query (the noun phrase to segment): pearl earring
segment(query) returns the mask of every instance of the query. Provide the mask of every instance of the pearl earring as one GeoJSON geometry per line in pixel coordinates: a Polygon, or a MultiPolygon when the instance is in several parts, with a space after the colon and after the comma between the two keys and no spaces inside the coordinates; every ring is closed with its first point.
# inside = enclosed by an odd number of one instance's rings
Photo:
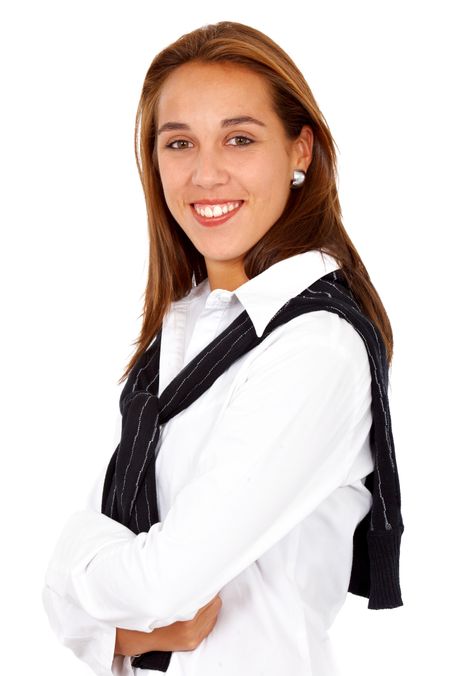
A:
{"type": "Polygon", "coordinates": [[[306,177],[306,173],[302,170],[294,170],[293,174],[293,178],[291,181],[291,186],[292,188],[296,188],[300,187],[303,183],[306,177]]]}

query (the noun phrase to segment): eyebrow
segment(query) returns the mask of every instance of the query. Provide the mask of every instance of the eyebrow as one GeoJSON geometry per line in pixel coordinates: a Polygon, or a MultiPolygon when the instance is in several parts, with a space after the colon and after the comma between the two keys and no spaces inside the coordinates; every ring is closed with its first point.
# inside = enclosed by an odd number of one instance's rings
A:
{"type": "MultiPolygon", "coordinates": [[[[236,117],[224,119],[221,122],[221,127],[224,128],[244,123],[250,123],[259,125],[263,127],[267,126],[261,121],[251,116],[245,115],[236,117]]],[[[163,131],[184,130],[189,130],[191,129],[189,125],[185,123],[179,122],[167,122],[161,126],[158,130],[157,134],[160,135],[163,131]]]]}

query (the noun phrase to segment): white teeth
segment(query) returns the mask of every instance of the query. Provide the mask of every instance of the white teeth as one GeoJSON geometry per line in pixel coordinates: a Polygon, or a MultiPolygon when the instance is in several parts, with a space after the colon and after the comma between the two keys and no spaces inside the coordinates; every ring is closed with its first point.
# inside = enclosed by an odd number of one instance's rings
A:
{"type": "Polygon", "coordinates": [[[240,202],[232,202],[222,205],[209,205],[203,208],[199,205],[194,205],[194,209],[203,217],[213,218],[214,217],[218,217],[226,214],[240,206],[240,202]]]}

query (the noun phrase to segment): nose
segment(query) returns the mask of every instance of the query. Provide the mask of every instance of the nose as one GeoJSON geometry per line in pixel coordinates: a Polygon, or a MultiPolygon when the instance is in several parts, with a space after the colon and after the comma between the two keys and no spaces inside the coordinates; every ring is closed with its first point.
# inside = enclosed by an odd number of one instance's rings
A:
{"type": "Polygon", "coordinates": [[[204,148],[199,150],[194,161],[194,165],[192,173],[192,181],[194,185],[210,190],[213,186],[224,184],[228,181],[229,174],[224,165],[223,158],[220,153],[215,150],[204,148]]]}

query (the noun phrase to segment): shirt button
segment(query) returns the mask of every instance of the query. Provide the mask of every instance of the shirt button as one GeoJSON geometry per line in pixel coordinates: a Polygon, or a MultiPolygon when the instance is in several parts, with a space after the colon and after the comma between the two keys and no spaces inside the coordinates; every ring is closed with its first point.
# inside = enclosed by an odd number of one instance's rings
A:
{"type": "Polygon", "coordinates": [[[221,305],[228,304],[231,300],[233,292],[225,290],[214,289],[209,295],[206,302],[206,307],[212,307],[216,305],[221,305]]]}

